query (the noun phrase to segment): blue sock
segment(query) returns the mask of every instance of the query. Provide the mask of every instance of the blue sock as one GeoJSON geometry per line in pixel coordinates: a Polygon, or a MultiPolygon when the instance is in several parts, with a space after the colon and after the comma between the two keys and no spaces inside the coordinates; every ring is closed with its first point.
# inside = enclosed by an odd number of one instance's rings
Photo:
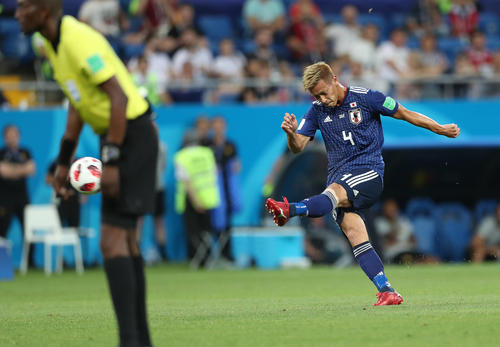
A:
{"type": "Polygon", "coordinates": [[[367,241],[353,247],[353,252],[356,259],[360,266],[368,277],[374,284],[377,288],[379,292],[385,292],[389,291],[392,292],[396,291],[392,287],[388,281],[387,277],[385,276],[383,263],[369,241],[367,241]]]}
{"type": "Polygon", "coordinates": [[[300,202],[290,204],[290,212],[289,210],[290,217],[298,216],[321,217],[331,212],[335,208],[337,203],[332,193],[326,191],[321,194],[305,199],[300,202]]]}

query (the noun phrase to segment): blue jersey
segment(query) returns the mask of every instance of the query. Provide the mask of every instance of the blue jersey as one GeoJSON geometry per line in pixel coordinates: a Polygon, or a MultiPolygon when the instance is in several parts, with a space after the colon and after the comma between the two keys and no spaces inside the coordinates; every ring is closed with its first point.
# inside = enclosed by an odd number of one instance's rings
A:
{"type": "Polygon", "coordinates": [[[328,158],[328,184],[330,184],[342,175],[355,169],[366,168],[374,169],[382,178],[384,171],[384,162],[382,156],[382,148],[384,141],[380,115],[393,116],[400,105],[393,99],[380,92],[359,87],[349,87],[341,104],[335,107],[328,107],[315,100],[300,122],[296,133],[314,138],[315,133],[319,129],[324,140],[328,158]]]}

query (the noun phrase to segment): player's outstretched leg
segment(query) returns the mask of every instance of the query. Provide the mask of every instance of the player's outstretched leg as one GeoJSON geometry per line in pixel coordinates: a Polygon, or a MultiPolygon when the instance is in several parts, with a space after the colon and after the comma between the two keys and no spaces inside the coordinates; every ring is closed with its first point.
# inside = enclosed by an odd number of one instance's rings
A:
{"type": "Polygon", "coordinates": [[[374,306],[391,305],[398,305],[402,303],[403,299],[400,294],[396,292],[389,282],[385,274],[383,263],[369,241],[365,226],[361,217],[355,213],[345,213],[341,225],[343,231],[349,240],[353,248],[353,252],[356,259],[360,266],[367,276],[374,284],[379,292],[377,295],[378,299],[374,306]]]}
{"type": "Polygon", "coordinates": [[[273,216],[273,220],[278,226],[282,226],[286,224],[290,218],[297,216],[320,217],[332,212],[337,206],[337,201],[333,193],[329,190],[325,190],[324,192],[318,195],[308,198],[296,203],[289,203],[286,197],[283,197],[284,201],[280,202],[270,198],[266,200],[266,208],[273,216]]]}

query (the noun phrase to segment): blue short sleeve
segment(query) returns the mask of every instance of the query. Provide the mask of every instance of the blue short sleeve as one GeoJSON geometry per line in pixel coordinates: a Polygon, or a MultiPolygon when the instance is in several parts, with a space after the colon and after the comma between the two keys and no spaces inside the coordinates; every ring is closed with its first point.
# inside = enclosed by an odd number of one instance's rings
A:
{"type": "Polygon", "coordinates": [[[310,137],[314,137],[316,132],[319,128],[317,122],[316,110],[315,110],[314,106],[311,106],[299,123],[298,125],[297,132],[299,134],[310,137]]]}
{"type": "Polygon", "coordinates": [[[391,97],[384,94],[378,91],[373,90],[369,90],[368,95],[367,93],[367,98],[370,104],[372,110],[386,116],[393,116],[397,111],[399,107],[399,103],[391,97]]]}

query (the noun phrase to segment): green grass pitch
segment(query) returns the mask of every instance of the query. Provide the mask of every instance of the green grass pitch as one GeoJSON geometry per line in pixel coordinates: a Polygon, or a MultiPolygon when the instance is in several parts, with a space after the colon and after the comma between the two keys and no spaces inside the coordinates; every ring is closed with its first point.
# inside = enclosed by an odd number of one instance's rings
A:
{"type": "MultiPolygon", "coordinates": [[[[358,267],[339,269],[320,267],[304,270],[259,271],[255,270],[221,271],[190,271],[186,267],[174,265],[148,268],[148,305],[152,335],[155,346],[434,346],[500,346],[500,264],[484,265],[448,265],[387,267],[386,271],[391,282],[406,299],[402,306],[374,307],[376,289],[358,267]]],[[[0,282],[0,346],[117,346],[115,323],[103,271],[93,268],[80,277],[70,270],[47,279],[40,270],[29,272],[27,276],[17,276],[14,282],[0,282]]]]}

